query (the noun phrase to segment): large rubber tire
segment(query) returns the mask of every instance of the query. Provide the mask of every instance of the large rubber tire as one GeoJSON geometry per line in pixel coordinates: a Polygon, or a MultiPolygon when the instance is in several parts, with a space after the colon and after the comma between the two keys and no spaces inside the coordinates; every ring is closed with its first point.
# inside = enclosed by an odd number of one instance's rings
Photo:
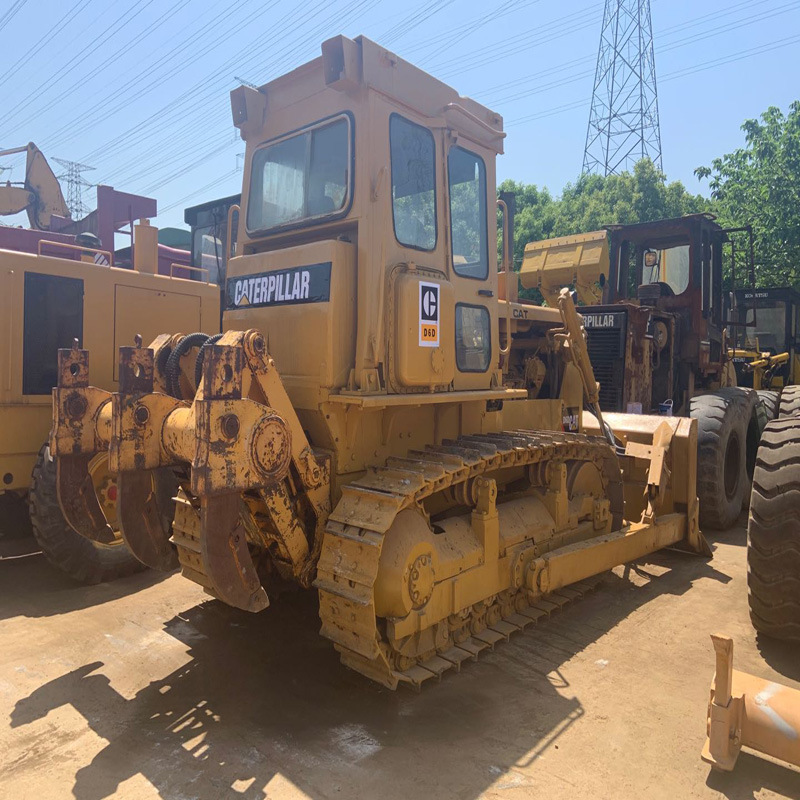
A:
{"type": "Polygon", "coordinates": [[[768,422],[778,417],[778,413],[780,396],[780,392],[773,390],[757,390],[757,396],[763,407],[766,415],[767,422],[768,422]]]}
{"type": "Polygon", "coordinates": [[[781,392],[778,413],[778,418],[796,416],[800,414],[800,385],[786,386],[781,392]]]}
{"type": "Polygon", "coordinates": [[[698,477],[699,515],[701,528],[726,530],[735,523],[748,497],[758,442],[758,426],[755,413],[756,395],[752,390],[739,387],[731,387],[695,397],[690,401],[689,416],[698,420],[698,477]]]}
{"type": "Polygon", "coordinates": [[[64,518],[58,502],[55,463],[51,457],[48,445],[44,445],[40,451],[33,472],[32,486],[29,495],[29,512],[35,539],[49,561],[76,581],[87,584],[95,584],[117,579],[145,569],[144,565],[137,560],[122,541],[109,546],[94,542],[82,536],[71,528],[64,518]]]}
{"type": "Polygon", "coordinates": [[[800,640],[800,521],[800,416],[771,421],[763,432],[755,469],[748,524],[748,598],[752,625],[761,634],[782,639],[800,640]]]}

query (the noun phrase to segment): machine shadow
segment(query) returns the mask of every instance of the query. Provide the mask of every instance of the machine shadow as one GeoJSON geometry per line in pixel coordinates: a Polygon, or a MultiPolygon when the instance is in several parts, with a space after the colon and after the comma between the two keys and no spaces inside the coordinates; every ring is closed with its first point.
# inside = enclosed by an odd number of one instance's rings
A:
{"type": "Polygon", "coordinates": [[[708,787],[718,792],[728,800],[750,800],[763,795],[765,791],[772,792],[779,796],[794,797],[800,796],[800,773],[791,767],[767,759],[762,756],[743,751],[739,754],[734,771],[726,772],[710,769],[705,783],[708,787]]]}
{"type": "Polygon", "coordinates": [[[209,600],[167,621],[165,630],[189,646],[190,661],[181,669],[146,686],[131,700],[112,689],[100,662],[89,664],[49,682],[16,703],[10,725],[20,729],[66,703],[73,706],[108,744],[92,761],[77,770],[72,794],[79,800],[98,800],[114,793],[122,782],[140,773],[165,797],[217,798],[222,797],[265,798],[269,781],[287,782],[314,798],[338,796],[396,798],[423,796],[476,798],[503,775],[537,760],[586,712],[563,674],[562,666],[643,604],[662,594],[682,595],[700,579],[726,580],[708,561],[676,552],[662,552],[635,566],[636,587],[626,574],[607,573],[598,591],[463,668],[460,675],[447,674],[439,685],[426,684],[420,694],[407,689],[391,692],[342,667],[332,646],[320,637],[315,594],[297,593],[280,598],[268,612],[251,616],[209,600]]]}
{"type": "Polygon", "coordinates": [[[81,585],[49,563],[42,553],[21,558],[0,561],[0,621],[18,616],[35,618],[54,616],[105,603],[136,592],[162,581],[170,574],[148,570],[111,582],[92,585],[81,585]]]}

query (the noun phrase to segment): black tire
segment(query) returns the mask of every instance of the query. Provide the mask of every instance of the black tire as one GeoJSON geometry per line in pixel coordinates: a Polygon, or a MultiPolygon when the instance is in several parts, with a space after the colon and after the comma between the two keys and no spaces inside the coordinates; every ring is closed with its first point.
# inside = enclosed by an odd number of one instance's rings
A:
{"type": "Polygon", "coordinates": [[[767,423],[768,422],[778,417],[780,392],[772,390],[758,390],[756,393],[765,411],[767,423]]]}
{"type": "Polygon", "coordinates": [[[758,424],[755,412],[756,396],[752,390],[736,387],[731,387],[695,397],[690,400],[689,416],[698,420],[698,487],[700,524],[702,528],[726,530],[735,523],[746,501],[754,468],[759,436],[758,424]]]}
{"type": "Polygon", "coordinates": [[[781,392],[777,417],[782,418],[800,415],[800,385],[784,387],[781,392]]]}
{"type": "Polygon", "coordinates": [[[29,493],[29,512],[35,539],[49,561],[76,581],[87,584],[94,584],[118,579],[145,569],[144,565],[136,559],[123,542],[107,545],[97,543],[85,538],[71,528],[64,518],[58,502],[55,463],[50,455],[49,446],[45,444],[41,449],[34,469],[31,489],[29,493]]]}
{"type": "Polygon", "coordinates": [[[755,469],[748,524],[748,599],[752,624],[759,633],[770,637],[800,641],[800,513],[800,416],[770,421],[763,434],[755,469]]]}

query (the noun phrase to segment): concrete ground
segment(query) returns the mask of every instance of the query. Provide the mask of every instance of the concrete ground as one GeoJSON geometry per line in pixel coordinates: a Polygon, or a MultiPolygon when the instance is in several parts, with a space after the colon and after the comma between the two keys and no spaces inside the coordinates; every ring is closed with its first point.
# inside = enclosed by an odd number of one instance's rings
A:
{"type": "Polygon", "coordinates": [[[177,575],[141,574],[112,585],[77,588],[39,557],[0,563],[0,796],[10,798],[282,798],[549,798],[800,798],[800,772],[744,752],[733,774],[715,774],[699,759],[714,661],[709,632],[726,632],[734,637],[736,667],[798,687],[799,651],[756,641],[747,616],[744,528],[716,537],[713,561],[669,551],[605,577],[599,591],[464,668],[420,692],[390,692],[342,668],[331,645],[319,638],[314,596],[310,593],[287,596],[256,617],[207,600],[199,589],[177,575]]]}

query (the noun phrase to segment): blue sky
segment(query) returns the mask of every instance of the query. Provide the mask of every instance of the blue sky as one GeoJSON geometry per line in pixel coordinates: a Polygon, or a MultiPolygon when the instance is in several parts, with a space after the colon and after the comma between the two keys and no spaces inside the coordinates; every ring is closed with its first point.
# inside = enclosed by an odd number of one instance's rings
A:
{"type": "MultiPolygon", "coordinates": [[[[555,193],[580,173],[604,1],[568,0],[410,0],[402,5],[384,0],[310,1],[302,5],[284,0],[129,0],[123,3],[110,0],[6,0],[0,13],[0,148],[36,142],[49,158],[58,157],[93,165],[86,179],[158,198],[160,226],[182,224],[184,207],[240,190],[242,144],[231,124],[228,93],[241,79],[258,85],[318,55],[320,42],[335,34],[364,34],[504,115],[507,133],[506,154],[499,159],[497,175],[549,187],[555,193]]],[[[668,178],[681,180],[693,191],[706,191],[693,175],[694,168],[742,144],[741,122],[774,104],[784,109],[800,95],[800,0],[651,0],[664,166],[668,178]]],[[[0,164],[13,167],[11,180],[23,179],[23,160],[11,157],[0,164]]],[[[95,191],[88,189],[84,199],[92,205],[95,191]]]]}

